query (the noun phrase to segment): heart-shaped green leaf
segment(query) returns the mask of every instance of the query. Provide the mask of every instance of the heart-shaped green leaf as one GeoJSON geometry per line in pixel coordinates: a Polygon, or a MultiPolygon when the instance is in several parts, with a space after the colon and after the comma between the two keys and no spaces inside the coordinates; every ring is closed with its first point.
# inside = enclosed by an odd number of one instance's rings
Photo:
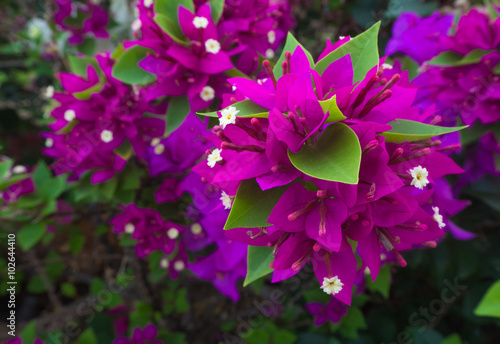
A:
{"type": "Polygon", "coordinates": [[[152,50],[136,45],[126,50],[112,68],[112,76],[117,79],[127,84],[143,85],[152,82],[156,79],[156,75],[148,72],[139,67],[138,63],[146,57],[148,51],[152,53],[152,50]]]}
{"type": "Polygon", "coordinates": [[[247,263],[247,274],[243,285],[246,286],[251,283],[260,278],[272,272],[274,270],[269,266],[273,259],[272,255],[273,249],[266,246],[248,246],[247,263]]]}
{"type": "Polygon", "coordinates": [[[289,151],[288,155],[293,165],[302,172],[312,177],[320,179],[357,185],[361,159],[361,149],[358,137],[347,125],[340,123],[333,123],[324,130],[314,146],[304,145],[298,153],[293,153],[289,151]]]}
{"type": "Polygon", "coordinates": [[[444,134],[455,132],[468,127],[469,126],[453,127],[441,127],[408,120],[398,119],[389,123],[392,127],[392,129],[381,134],[387,139],[387,142],[393,142],[397,143],[408,142],[423,140],[444,134]]]}

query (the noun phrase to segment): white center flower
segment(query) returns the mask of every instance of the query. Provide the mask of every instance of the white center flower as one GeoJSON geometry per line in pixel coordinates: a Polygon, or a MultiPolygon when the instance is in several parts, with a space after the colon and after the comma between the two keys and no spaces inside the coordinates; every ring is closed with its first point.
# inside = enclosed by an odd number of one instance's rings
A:
{"type": "Polygon", "coordinates": [[[212,169],[218,161],[222,161],[223,159],[221,156],[222,149],[214,149],[210,155],[208,156],[207,161],[208,167],[209,165],[212,169]]]}
{"type": "Polygon", "coordinates": [[[223,204],[225,209],[231,209],[232,205],[232,198],[224,191],[222,191],[221,194],[220,200],[221,200],[223,204]]]}
{"type": "Polygon", "coordinates": [[[387,63],[383,63],[382,65],[382,69],[385,70],[389,70],[393,69],[393,66],[391,64],[387,63]]]}
{"type": "Polygon", "coordinates": [[[140,30],[142,26],[142,23],[140,19],[136,19],[132,22],[131,27],[134,32],[135,32],[140,30]]]}
{"type": "Polygon", "coordinates": [[[214,99],[215,95],[215,91],[212,87],[208,86],[205,86],[202,90],[200,94],[200,97],[205,101],[210,101],[214,99]]]}
{"type": "Polygon", "coordinates": [[[112,141],[113,139],[113,132],[112,132],[108,130],[103,130],[101,133],[101,140],[106,143],[108,143],[112,141]]]}
{"type": "Polygon", "coordinates": [[[44,97],[47,99],[49,99],[53,97],[55,89],[54,88],[52,85],[46,87],[44,97]]]}
{"type": "Polygon", "coordinates": [[[267,49],[265,54],[266,56],[266,58],[271,59],[273,59],[275,57],[275,53],[274,53],[273,49],[267,49]]]}
{"type": "Polygon", "coordinates": [[[346,36],[339,36],[339,40],[343,40],[345,37],[346,36]]]}
{"type": "Polygon", "coordinates": [[[168,258],[165,257],[160,260],[160,267],[164,269],[167,269],[169,266],[169,262],[168,258]]]}
{"type": "Polygon", "coordinates": [[[437,223],[438,221],[438,225],[440,229],[444,228],[446,225],[443,221],[443,216],[439,214],[439,207],[432,207],[433,212],[434,210],[433,218],[437,223]]]}
{"type": "Polygon", "coordinates": [[[53,147],[54,142],[52,138],[47,138],[45,141],[45,147],[49,148],[53,147]]]}
{"type": "Polygon", "coordinates": [[[236,116],[240,111],[235,108],[236,107],[231,106],[230,107],[222,110],[221,113],[221,117],[219,118],[219,122],[223,129],[229,124],[235,124],[236,118],[236,116]]]}
{"type": "Polygon", "coordinates": [[[174,240],[174,239],[178,238],[179,234],[179,230],[175,228],[171,228],[167,231],[167,235],[169,238],[174,240]]]}
{"type": "Polygon", "coordinates": [[[165,146],[162,144],[158,144],[154,146],[154,152],[157,156],[158,155],[162,154],[165,150],[165,146]]]}
{"type": "Polygon", "coordinates": [[[423,167],[419,165],[409,171],[413,179],[411,182],[411,185],[414,186],[419,189],[423,190],[423,189],[429,182],[428,178],[427,178],[429,174],[426,168],[421,168],[423,167]]]}
{"type": "Polygon", "coordinates": [[[272,31],[269,31],[267,35],[269,43],[272,44],[274,44],[276,40],[276,34],[274,30],[270,30],[272,31]]]}
{"type": "Polygon", "coordinates": [[[199,223],[195,223],[191,225],[191,231],[194,235],[198,235],[202,233],[203,229],[201,225],[199,223]]]}
{"type": "Polygon", "coordinates": [[[210,53],[215,54],[219,53],[221,47],[220,43],[216,40],[212,39],[208,39],[205,43],[205,47],[206,51],[210,53]]]}
{"type": "Polygon", "coordinates": [[[180,271],[184,270],[185,266],[184,262],[182,261],[176,261],[174,264],[174,268],[176,271],[180,271]]]}
{"type": "Polygon", "coordinates": [[[146,8],[150,8],[153,5],[154,1],[155,0],[144,0],[144,5],[146,8]]]}
{"type": "Polygon", "coordinates": [[[69,109],[64,112],[64,119],[69,122],[70,122],[75,119],[76,115],[75,111],[71,109],[69,109]]]}
{"type": "Polygon", "coordinates": [[[328,294],[332,294],[334,295],[338,293],[342,290],[343,285],[344,285],[338,277],[339,276],[335,276],[331,278],[324,277],[323,283],[320,289],[323,289],[324,292],[328,294]]]}
{"type": "Polygon", "coordinates": [[[193,25],[198,29],[204,29],[208,26],[209,22],[207,18],[203,17],[200,17],[196,16],[193,20],[193,25]]]}
{"type": "Polygon", "coordinates": [[[124,228],[125,232],[125,233],[129,234],[133,234],[135,230],[135,228],[134,224],[130,223],[127,223],[124,228]]]}
{"type": "Polygon", "coordinates": [[[27,172],[27,170],[25,166],[22,165],[18,165],[13,167],[12,172],[15,174],[22,174],[27,172]]]}
{"type": "Polygon", "coordinates": [[[160,138],[154,138],[153,140],[152,138],[151,145],[151,146],[155,146],[159,144],[160,142],[160,138]]]}

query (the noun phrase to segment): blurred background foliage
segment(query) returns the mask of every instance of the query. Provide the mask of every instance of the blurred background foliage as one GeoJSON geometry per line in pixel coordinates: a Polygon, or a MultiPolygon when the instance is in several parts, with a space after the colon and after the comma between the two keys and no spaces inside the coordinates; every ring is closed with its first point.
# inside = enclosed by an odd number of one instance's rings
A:
{"type": "MultiPolygon", "coordinates": [[[[135,196],[126,186],[130,181],[117,180],[98,186],[85,180],[76,186],[60,180],[62,195],[76,203],[72,225],[53,233],[46,233],[44,228],[28,228],[22,244],[28,251],[18,251],[17,280],[21,287],[18,291],[18,323],[27,344],[42,330],[46,340],[57,338],[65,326],[74,326],[80,336],[73,343],[110,343],[114,337],[112,321],[124,313],[129,320],[129,329],[156,321],[165,343],[208,343],[213,337],[224,343],[302,343],[335,344],[410,343],[419,344],[500,343],[500,319],[475,315],[473,311],[490,285],[500,278],[500,230],[499,199],[486,203],[472,195],[462,195],[472,200],[472,205],[454,219],[461,227],[478,234],[476,239],[462,243],[449,235],[436,249],[409,252],[405,256],[409,265],[405,268],[389,268],[376,283],[367,282],[367,292],[356,296],[347,316],[338,324],[329,323],[315,328],[311,315],[304,309],[305,302],[328,301],[328,296],[319,289],[310,287],[317,284],[312,273],[303,275],[297,286],[289,283],[271,284],[269,280],[257,282],[242,290],[241,299],[235,304],[217,292],[209,282],[200,281],[184,275],[176,281],[164,278],[154,254],[145,261],[138,260],[126,241],[119,244],[107,226],[117,203],[135,196]],[[269,315],[263,316],[261,308],[268,304],[274,290],[282,290],[284,295],[269,315]],[[109,300],[102,297],[111,285],[119,286],[109,300]],[[87,306],[83,314],[76,309],[83,304],[87,306]],[[29,250],[40,239],[42,244],[29,250]]],[[[47,86],[55,84],[54,74],[68,69],[67,55],[79,53],[91,55],[98,51],[111,50],[130,33],[129,27],[133,19],[132,2],[125,0],[102,1],[111,11],[110,40],[88,39],[78,46],[67,46],[67,33],[57,31],[51,21],[56,5],[54,1],[30,0],[1,0],[0,12],[0,142],[2,154],[13,158],[19,164],[34,166],[40,160],[45,160],[40,151],[43,141],[39,134],[44,129],[47,100],[43,97],[47,86]]],[[[401,12],[413,11],[426,16],[438,9],[444,12],[466,11],[479,1],[359,0],[299,0],[293,2],[297,26],[294,33],[300,42],[317,57],[327,38],[359,34],[378,20],[382,21],[380,40],[381,54],[391,34],[391,25],[401,12]]],[[[150,195],[154,190],[154,183],[144,183],[140,170],[127,173],[150,195]]],[[[0,270],[6,271],[7,248],[1,247],[0,270]]],[[[7,302],[6,283],[3,279],[0,288],[0,305],[7,302]]],[[[2,332],[5,327],[6,309],[2,306],[0,313],[2,332]]],[[[48,202],[55,199],[54,195],[40,195],[48,202]]],[[[37,170],[43,172],[45,164],[39,164],[37,170]]],[[[2,227],[8,225],[4,218],[2,227]]]]}

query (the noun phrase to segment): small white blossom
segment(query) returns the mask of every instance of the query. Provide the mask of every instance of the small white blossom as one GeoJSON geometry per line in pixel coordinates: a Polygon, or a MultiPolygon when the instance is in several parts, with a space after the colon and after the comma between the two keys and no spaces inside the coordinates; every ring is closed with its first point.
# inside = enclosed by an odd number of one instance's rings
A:
{"type": "Polygon", "coordinates": [[[266,58],[271,59],[273,59],[275,56],[274,50],[272,49],[267,49],[265,54],[266,56],[266,58]]]}
{"type": "Polygon", "coordinates": [[[207,161],[208,167],[209,165],[212,169],[218,161],[222,161],[223,159],[221,156],[222,149],[214,149],[210,155],[208,156],[207,161]]]}
{"type": "Polygon", "coordinates": [[[203,17],[200,17],[196,16],[193,20],[193,25],[198,29],[204,29],[208,26],[209,22],[207,18],[203,17]]]}
{"type": "Polygon", "coordinates": [[[335,276],[331,278],[324,277],[323,283],[320,289],[323,289],[324,292],[328,294],[332,294],[334,295],[338,293],[342,290],[342,286],[344,285],[338,277],[339,276],[335,276]]]}
{"type": "Polygon", "coordinates": [[[132,22],[131,27],[134,32],[135,32],[140,30],[142,26],[142,23],[140,19],[136,19],[132,22]]]}
{"type": "Polygon", "coordinates": [[[221,200],[225,209],[231,209],[232,205],[232,198],[224,191],[222,191],[221,194],[220,200],[221,200]]]}
{"type": "Polygon", "coordinates": [[[162,144],[158,144],[154,146],[154,152],[157,156],[158,155],[162,154],[165,150],[165,146],[162,144]]]}
{"type": "Polygon", "coordinates": [[[200,94],[200,97],[205,101],[210,101],[214,99],[215,95],[215,91],[212,87],[208,86],[205,86],[202,90],[200,94]]]}
{"type": "Polygon", "coordinates": [[[69,109],[64,112],[64,119],[69,122],[70,122],[76,118],[76,114],[74,110],[70,109],[69,109]]]}
{"type": "Polygon", "coordinates": [[[176,261],[174,264],[174,269],[177,271],[181,271],[185,269],[185,265],[183,261],[176,261]]]}
{"type": "Polygon", "coordinates": [[[124,228],[125,229],[125,233],[129,234],[133,234],[135,230],[135,228],[134,224],[130,223],[127,223],[124,228]]]}
{"type": "Polygon", "coordinates": [[[154,138],[153,140],[152,138],[151,145],[152,147],[153,145],[153,147],[158,145],[159,144],[161,139],[159,138],[154,138]]]}
{"type": "Polygon", "coordinates": [[[12,172],[14,174],[22,174],[27,172],[27,170],[25,166],[21,165],[18,165],[13,167],[12,172]]]}
{"type": "Polygon", "coordinates": [[[272,44],[274,44],[276,40],[276,34],[274,30],[270,30],[272,31],[269,31],[267,35],[269,43],[272,44]]]}
{"type": "Polygon", "coordinates": [[[341,40],[345,39],[345,36],[339,36],[339,40],[341,40]]]}
{"type": "Polygon", "coordinates": [[[164,269],[167,269],[169,267],[169,263],[170,263],[168,259],[168,258],[165,257],[160,260],[160,267],[164,269]]]}
{"type": "Polygon", "coordinates": [[[235,124],[236,118],[236,116],[240,111],[235,108],[236,107],[231,106],[230,107],[222,110],[221,113],[221,117],[219,118],[219,122],[223,129],[229,124],[235,124]]]}
{"type": "Polygon", "coordinates": [[[144,0],[144,5],[146,8],[150,8],[153,5],[154,1],[155,0],[144,0]]]}
{"type": "Polygon", "coordinates": [[[50,86],[47,86],[45,90],[44,97],[47,99],[51,99],[53,97],[55,89],[54,88],[52,85],[48,85],[50,86]]]}
{"type": "Polygon", "coordinates": [[[49,148],[53,147],[54,142],[52,138],[47,138],[45,141],[45,147],[49,148]]]}
{"type": "Polygon", "coordinates": [[[427,178],[429,174],[426,168],[421,168],[423,167],[419,165],[409,171],[413,179],[411,182],[411,185],[414,186],[419,189],[423,190],[423,189],[429,182],[428,178],[427,178]]]}
{"type": "Polygon", "coordinates": [[[113,132],[112,132],[108,130],[103,130],[101,133],[101,140],[106,143],[108,143],[112,141],[113,139],[113,132]]]}
{"type": "Polygon", "coordinates": [[[206,51],[210,53],[215,54],[219,53],[221,47],[220,43],[216,40],[212,39],[207,39],[209,40],[205,41],[205,47],[206,51]]]}
{"type": "Polygon", "coordinates": [[[393,66],[391,64],[387,63],[383,63],[382,65],[382,69],[385,70],[389,70],[393,69],[393,66]]]}
{"type": "Polygon", "coordinates": [[[233,85],[232,88],[233,93],[235,90],[236,92],[236,88],[237,89],[235,85],[233,85]]]}
{"type": "Polygon", "coordinates": [[[198,235],[202,233],[203,229],[201,225],[199,223],[195,223],[191,225],[191,231],[194,235],[198,235]]]}
{"type": "Polygon", "coordinates": [[[269,78],[264,78],[262,79],[258,79],[257,82],[259,85],[263,85],[268,79],[269,78]]]}
{"type": "Polygon", "coordinates": [[[176,239],[179,235],[179,230],[175,228],[170,228],[167,232],[167,236],[171,239],[176,239]]]}
{"type": "Polygon", "coordinates": [[[439,207],[432,207],[433,212],[434,210],[433,218],[437,223],[438,221],[438,225],[440,229],[444,228],[446,225],[443,221],[443,216],[439,214],[439,207]]]}

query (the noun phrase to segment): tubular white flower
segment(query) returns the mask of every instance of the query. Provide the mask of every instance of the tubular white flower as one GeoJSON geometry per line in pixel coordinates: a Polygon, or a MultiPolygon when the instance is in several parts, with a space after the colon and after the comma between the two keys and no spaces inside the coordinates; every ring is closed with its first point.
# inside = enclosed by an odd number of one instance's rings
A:
{"type": "Polygon", "coordinates": [[[232,205],[232,198],[224,191],[222,191],[221,194],[220,200],[222,201],[223,205],[226,210],[231,209],[232,205]]]}
{"type": "Polygon", "coordinates": [[[156,146],[160,143],[161,139],[159,138],[153,138],[150,145],[154,147],[155,146],[156,146]]]}
{"type": "Polygon", "coordinates": [[[221,156],[222,149],[214,149],[210,155],[208,156],[207,161],[208,167],[209,165],[212,169],[218,161],[222,161],[223,159],[221,156]]]}
{"type": "Polygon", "coordinates": [[[204,29],[208,26],[209,22],[207,18],[203,17],[200,17],[196,16],[193,20],[193,25],[198,29],[204,29]]]}
{"type": "Polygon", "coordinates": [[[160,260],[160,267],[164,269],[167,269],[169,267],[169,263],[170,263],[168,259],[168,258],[165,257],[160,260]]]}
{"type": "Polygon", "coordinates": [[[167,235],[169,238],[174,240],[174,239],[178,238],[179,234],[179,230],[175,228],[171,227],[173,228],[171,228],[167,231],[167,235]]]}
{"type": "Polygon", "coordinates": [[[207,39],[209,40],[205,41],[205,48],[208,53],[216,54],[220,52],[221,47],[220,43],[216,40],[212,39],[207,39]]]}
{"type": "Polygon", "coordinates": [[[18,166],[14,166],[12,170],[12,173],[17,174],[22,174],[27,172],[27,170],[25,166],[21,165],[16,165],[18,166]]]}
{"type": "Polygon", "coordinates": [[[125,229],[125,233],[132,234],[133,234],[135,230],[135,226],[131,223],[127,223],[124,228],[125,229]]]}
{"type": "Polygon", "coordinates": [[[338,277],[339,276],[335,276],[331,278],[329,278],[325,277],[322,285],[320,288],[321,289],[326,293],[335,295],[341,291],[344,284],[341,281],[338,277]]]}
{"type": "Polygon", "coordinates": [[[411,182],[411,185],[414,186],[419,189],[423,190],[423,189],[429,182],[428,178],[427,178],[429,174],[426,168],[421,168],[423,167],[419,165],[409,171],[413,179],[411,182]]]}
{"type": "Polygon", "coordinates": [[[274,50],[272,49],[267,49],[265,54],[266,56],[266,58],[271,59],[273,59],[275,56],[274,50]]]}
{"type": "Polygon", "coordinates": [[[201,225],[198,223],[193,223],[191,226],[191,231],[194,235],[198,235],[202,233],[203,229],[201,225]]]}
{"type": "Polygon", "coordinates": [[[47,99],[49,99],[53,97],[55,89],[54,88],[52,85],[50,85],[46,87],[44,97],[47,99]]]}
{"type": "Polygon", "coordinates": [[[134,32],[136,31],[139,31],[141,29],[142,25],[142,23],[140,19],[136,19],[132,22],[131,27],[134,32]]]}
{"type": "Polygon", "coordinates": [[[221,113],[221,117],[219,118],[219,122],[223,129],[229,124],[235,124],[236,118],[236,116],[240,111],[235,108],[236,107],[231,106],[230,107],[222,110],[221,113]]]}
{"type": "Polygon", "coordinates": [[[146,8],[150,8],[153,5],[154,1],[155,0],[144,0],[144,5],[146,8]]]}
{"type": "Polygon", "coordinates": [[[270,44],[274,44],[276,40],[276,34],[274,30],[272,30],[268,32],[267,37],[268,37],[268,41],[270,44]]]}
{"type": "Polygon", "coordinates": [[[76,118],[76,114],[74,110],[70,109],[69,109],[64,112],[64,119],[69,122],[70,122],[76,118]]]}
{"type": "Polygon", "coordinates": [[[433,212],[434,210],[433,218],[437,223],[438,221],[438,225],[440,229],[444,228],[446,225],[443,221],[443,216],[439,214],[439,207],[432,207],[433,212]]]}
{"type": "Polygon", "coordinates": [[[54,142],[52,138],[47,138],[45,141],[45,147],[49,148],[53,147],[54,142]]]}
{"type": "Polygon", "coordinates": [[[162,144],[158,144],[154,146],[154,152],[157,156],[158,155],[162,154],[165,150],[165,146],[162,144]]]}
{"type": "Polygon", "coordinates": [[[106,143],[108,143],[112,141],[113,139],[113,132],[112,132],[108,130],[103,130],[101,133],[101,140],[106,143]]]}
{"type": "Polygon", "coordinates": [[[213,88],[209,86],[205,86],[200,93],[200,97],[205,101],[210,101],[214,99],[215,95],[215,91],[213,88]]]}
{"type": "Polygon", "coordinates": [[[185,265],[183,261],[176,261],[174,264],[174,269],[177,271],[181,271],[185,269],[185,265]]]}

